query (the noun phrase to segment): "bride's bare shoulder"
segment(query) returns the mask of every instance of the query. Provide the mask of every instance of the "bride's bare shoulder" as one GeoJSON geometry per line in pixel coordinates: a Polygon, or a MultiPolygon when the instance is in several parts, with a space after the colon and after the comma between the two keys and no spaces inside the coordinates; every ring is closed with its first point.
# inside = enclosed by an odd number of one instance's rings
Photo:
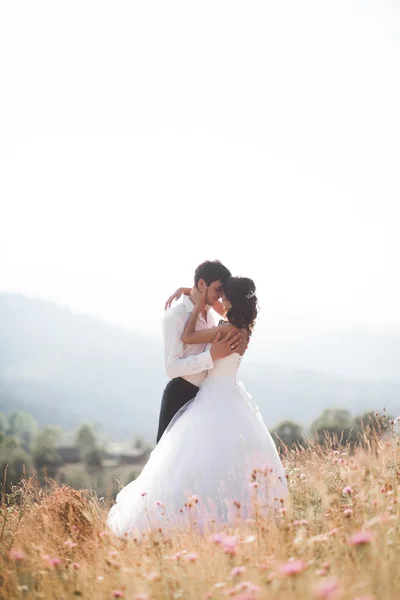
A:
{"type": "Polygon", "coordinates": [[[222,332],[224,333],[228,333],[229,331],[233,330],[236,332],[240,332],[240,329],[235,326],[227,321],[224,320],[220,320],[218,325],[218,329],[222,332]]]}

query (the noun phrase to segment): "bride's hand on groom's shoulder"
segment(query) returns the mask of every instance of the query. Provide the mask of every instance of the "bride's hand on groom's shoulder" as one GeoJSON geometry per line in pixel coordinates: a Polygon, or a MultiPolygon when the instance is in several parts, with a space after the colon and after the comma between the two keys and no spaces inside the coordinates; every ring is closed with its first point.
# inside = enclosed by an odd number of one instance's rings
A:
{"type": "Polygon", "coordinates": [[[169,297],[165,304],[164,309],[165,311],[169,309],[171,306],[173,301],[175,300],[179,300],[182,295],[189,295],[190,293],[190,288],[182,287],[180,287],[169,297]]]}

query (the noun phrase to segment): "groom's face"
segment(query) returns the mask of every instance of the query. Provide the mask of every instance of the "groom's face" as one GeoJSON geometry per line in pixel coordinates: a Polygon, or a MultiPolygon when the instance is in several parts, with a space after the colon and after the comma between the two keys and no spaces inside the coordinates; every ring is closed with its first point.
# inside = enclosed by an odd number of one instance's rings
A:
{"type": "MultiPolygon", "coordinates": [[[[221,298],[222,292],[222,280],[218,280],[213,282],[208,286],[207,295],[207,305],[212,306],[221,298]]],[[[203,291],[206,284],[201,278],[198,284],[198,287],[201,292],[203,291]]]]}

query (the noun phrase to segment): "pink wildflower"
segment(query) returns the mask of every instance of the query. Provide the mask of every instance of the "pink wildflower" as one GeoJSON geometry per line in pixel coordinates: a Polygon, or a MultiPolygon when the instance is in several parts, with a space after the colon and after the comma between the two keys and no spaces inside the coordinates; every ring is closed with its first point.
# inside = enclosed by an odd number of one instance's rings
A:
{"type": "Polygon", "coordinates": [[[369,544],[374,539],[374,535],[373,532],[369,531],[360,531],[355,533],[349,538],[348,539],[348,544],[352,546],[356,546],[369,544]]]}
{"type": "Polygon", "coordinates": [[[237,540],[235,536],[229,536],[225,537],[222,543],[223,543],[224,551],[226,554],[235,555],[237,550],[237,540]]]}
{"type": "Polygon", "coordinates": [[[52,567],[56,567],[58,565],[62,562],[60,558],[56,557],[51,557],[47,555],[45,558],[50,566],[52,567]]]}
{"type": "Polygon", "coordinates": [[[162,557],[166,560],[177,560],[177,558],[178,558],[176,554],[172,555],[166,555],[162,557]]]}
{"type": "Polygon", "coordinates": [[[159,507],[163,508],[164,506],[163,502],[162,502],[158,500],[157,502],[156,500],[156,505],[159,507]]]}
{"type": "Polygon", "coordinates": [[[73,564],[73,568],[75,569],[79,569],[80,567],[80,563],[74,562],[73,564]]]}
{"type": "Polygon", "coordinates": [[[314,598],[321,600],[339,600],[342,594],[339,585],[338,579],[335,577],[330,577],[326,579],[315,584],[313,590],[314,594],[314,598]]]}
{"type": "Polygon", "coordinates": [[[238,567],[234,567],[231,572],[232,577],[234,577],[244,573],[246,570],[247,569],[243,566],[236,566],[238,567]]]}
{"type": "Polygon", "coordinates": [[[293,560],[295,561],[290,561],[280,566],[280,573],[283,575],[287,576],[291,576],[296,575],[303,571],[306,567],[306,564],[301,560],[293,560]]]}
{"type": "Polygon", "coordinates": [[[294,520],[293,524],[296,526],[307,525],[308,523],[309,522],[305,519],[301,519],[303,520],[294,520]]]}
{"type": "Polygon", "coordinates": [[[77,546],[77,543],[73,542],[73,541],[69,539],[64,542],[64,545],[68,546],[70,548],[77,546]]]}
{"type": "Polygon", "coordinates": [[[189,562],[196,562],[197,558],[198,558],[198,554],[194,552],[190,552],[192,553],[188,553],[184,556],[184,560],[188,561],[189,562]]]}
{"type": "Polygon", "coordinates": [[[9,553],[9,557],[11,560],[20,561],[24,560],[26,557],[25,553],[22,550],[13,548],[15,549],[11,549],[9,553]]]}
{"type": "Polygon", "coordinates": [[[353,511],[351,508],[348,508],[343,511],[343,515],[346,517],[350,517],[352,515],[353,511]]]}
{"type": "Polygon", "coordinates": [[[124,596],[124,592],[120,590],[114,590],[113,592],[113,596],[116,598],[123,598],[124,596]]]}
{"type": "Polygon", "coordinates": [[[353,492],[353,488],[352,490],[351,486],[347,486],[343,488],[342,493],[347,495],[351,495],[353,492]]]}
{"type": "Polygon", "coordinates": [[[321,576],[325,576],[330,569],[330,565],[329,562],[325,562],[322,564],[322,568],[317,570],[316,573],[317,575],[321,576]]]}
{"type": "Polygon", "coordinates": [[[223,541],[225,536],[223,534],[219,533],[214,533],[211,537],[210,539],[216,544],[222,544],[223,541]]]}

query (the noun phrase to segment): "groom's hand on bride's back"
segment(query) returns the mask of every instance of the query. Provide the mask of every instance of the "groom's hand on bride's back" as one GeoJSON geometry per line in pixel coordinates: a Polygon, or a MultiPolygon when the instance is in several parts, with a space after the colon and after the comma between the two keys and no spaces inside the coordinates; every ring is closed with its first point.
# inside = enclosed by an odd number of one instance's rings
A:
{"type": "Polygon", "coordinates": [[[240,332],[232,328],[221,340],[222,333],[218,332],[212,343],[210,351],[213,361],[218,359],[223,358],[237,351],[240,345],[242,340],[242,336],[240,332]]]}

